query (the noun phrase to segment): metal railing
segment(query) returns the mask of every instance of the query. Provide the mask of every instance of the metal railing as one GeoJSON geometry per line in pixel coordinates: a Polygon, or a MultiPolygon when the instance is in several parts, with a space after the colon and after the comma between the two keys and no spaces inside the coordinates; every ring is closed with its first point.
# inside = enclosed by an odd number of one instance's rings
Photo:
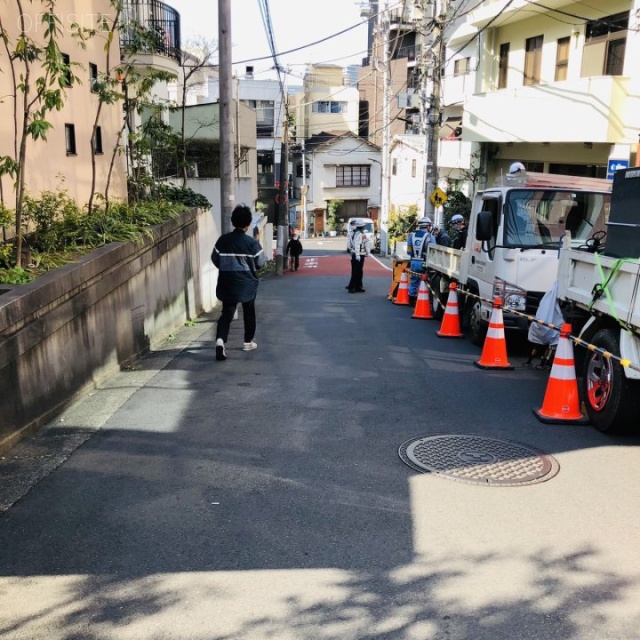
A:
{"type": "Polygon", "coordinates": [[[120,42],[122,49],[144,53],[159,53],[181,61],[181,51],[180,14],[174,9],[160,0],[125,0],[121,18],[120,37],[120,42]]]}

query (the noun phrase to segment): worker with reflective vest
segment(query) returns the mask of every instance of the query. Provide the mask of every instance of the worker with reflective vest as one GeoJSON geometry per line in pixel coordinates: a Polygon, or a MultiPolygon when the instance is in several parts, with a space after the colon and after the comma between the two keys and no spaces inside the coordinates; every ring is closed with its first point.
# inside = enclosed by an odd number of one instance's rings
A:
{"type": "Polygon", "coordinates": [[[432,223],[429,217],[423,217],[418,220],[418,229],[409,234],[407,241],[407,252],[411,258],[410,265],[411,276],[409,283],[409,298],[411,303],[414,303],[417,298],[418,290],[424,263],[426,250],[428,244],[435,244],[436,240],[432,232],[432,223]]]}

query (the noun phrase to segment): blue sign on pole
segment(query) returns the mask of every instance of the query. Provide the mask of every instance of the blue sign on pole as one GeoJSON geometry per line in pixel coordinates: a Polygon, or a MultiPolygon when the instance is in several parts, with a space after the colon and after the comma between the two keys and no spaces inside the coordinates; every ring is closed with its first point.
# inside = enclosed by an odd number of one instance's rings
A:
{"type": "Polygon", "coordinates": [[[615,159],[609,159],[608,163],[607,174],[607,179],[613,180],[615,172],[618,170],[628,168],[629,166],[629,161],[624,159],[617,160],[615,159]]]}

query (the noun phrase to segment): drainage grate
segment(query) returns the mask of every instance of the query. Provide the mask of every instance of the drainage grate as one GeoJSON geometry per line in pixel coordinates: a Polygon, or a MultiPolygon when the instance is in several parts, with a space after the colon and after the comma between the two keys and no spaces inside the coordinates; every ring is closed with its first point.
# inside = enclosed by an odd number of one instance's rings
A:
{"type": "Polygon", "coordinates": [[[544,482],[554,477],[559,472],[559,464],[552,456],[532,447],[517,442],[478,436],[443,434],[414,438],[402,444],[399,450],[399,456],[409,467],[421,472],[435,473],[443,477],[464,482],[489,486],[514,486],[529,485],[544,482]]]}

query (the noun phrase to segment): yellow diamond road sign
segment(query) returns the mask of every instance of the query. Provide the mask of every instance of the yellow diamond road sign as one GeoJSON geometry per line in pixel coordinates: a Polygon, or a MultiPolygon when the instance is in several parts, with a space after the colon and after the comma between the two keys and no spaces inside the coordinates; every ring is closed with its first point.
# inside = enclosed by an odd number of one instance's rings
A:
{"type": "Polygon", "coordinates": [[[429,198],[431,202],[434,206],[440,206],[444,204],[447,200],[447,196],[443,190],[438,187],[431,193],[429,198]]]}

